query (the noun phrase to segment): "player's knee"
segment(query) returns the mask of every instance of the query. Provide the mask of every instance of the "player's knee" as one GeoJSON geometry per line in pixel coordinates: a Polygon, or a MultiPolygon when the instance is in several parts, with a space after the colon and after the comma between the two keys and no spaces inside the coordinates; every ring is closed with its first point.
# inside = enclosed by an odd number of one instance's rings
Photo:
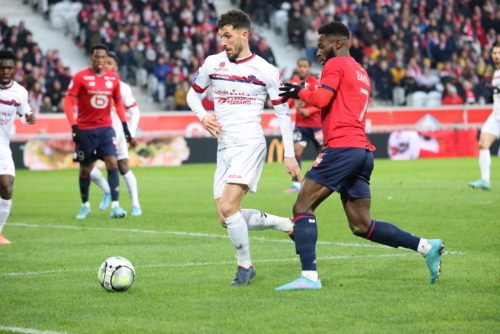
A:
{"type": "Polygon", "coordinates": [[[360,237],[364,237],[365,236],[367,232],[369,227],[369,222],[367,225],[367,222],[363,220],[354,222],[350,220],[349,222],[349,226],[350,228],[352,233],[356,236],[360,237]]]}
{"type": "Polygon", "coordinates": [[[309,212],[312,213],[311,207],[302,203],[298,201],[294,204],[293,209],[293,214],[295,215],[299,213],[309,212]]]}
{"type": "Polygon", "coordinates": [[[126,160],[122,160],[118,161],[118,167],[121,175],[125,175],[130,170],[128,164],[126,160]]]}
{"type": "Polygon", "coordinates": [[[485,140],[480,140],[478,144],[480,150],[489,149],[491,145],[485,140]]]}
{"type": "Polygon", "coordinates": [[[0,190],[0,197],[5,200],[8,200],[12,198],[13,187],[12,184],[8,184],[6,185],[2,185],[1,189],[0,190]]]}
{"type": "MultiPolygon", "coordinates": [[[[219,211],[222,215],[223,216],[222,218],[226,217],[226,218],[231,216],[235,214],[238,210],[229,202],[224,200],[222,200],[219,207],[219,211]]],[[[224,222],[225,224],[225,219],[224,222]]]]}

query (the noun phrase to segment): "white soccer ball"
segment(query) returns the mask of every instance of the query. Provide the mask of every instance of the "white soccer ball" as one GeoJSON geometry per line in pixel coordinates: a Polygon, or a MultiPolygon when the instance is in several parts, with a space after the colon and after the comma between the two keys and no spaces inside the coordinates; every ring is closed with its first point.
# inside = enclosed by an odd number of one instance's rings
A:
{"type": "Polygon", "coordinates": [[[131,286],[134,281],[135,277],[135,270],[132,264],[126,259],[122,257],[114,256],[116,257],[111,257],[104,261],[101,265],[98,272],[98,279],[101,285],[105,290],[110,291],[123,291],[127,290],[131,286]]]}

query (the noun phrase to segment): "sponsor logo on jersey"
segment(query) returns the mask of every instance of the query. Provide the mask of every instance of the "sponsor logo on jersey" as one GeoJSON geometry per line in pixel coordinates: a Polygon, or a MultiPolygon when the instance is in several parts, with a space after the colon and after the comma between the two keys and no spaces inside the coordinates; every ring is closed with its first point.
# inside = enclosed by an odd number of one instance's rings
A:
{"type": "Polygon", "coordinates": [[[222,62],[220,63],[218,68],[214,68],[214,72],[223,71],[229,71],[229,69],[225,68],[225,62],[222,62]]]}
{"type": "Polygon", "coordinates": [[[104,79],[107,80],[117,80],[115,79],[117,78],[113,77],[104,76],[104,79]]]}
{"type": "Polygon", "coordinates": [[[13,99],[9,101],[5,100],[1,100],[0,98],[0,104],[2,104],[12,106],[16,106],[14,107],[20,106],[20,103],[14,100],[13,99]]]}
{"type": "Polygon", "coordinates": [[[91,81],[93,82],[89,82],[89,86],[95,86],[95,82],[91,81]]]}
{"type": "Polygon", "coordinates": [[[242,97],[221,97],[217,99],[218,104],[238,105],[250,105],[255,99],[256,98],[242,97]]]}
{"type": "Polygon", "coordinates": [[[84,76],[83,79],[86,80],[95,80],[95,77],[93,76],[84,76]]]}
{"type": "Polygon", "coordinates": [[[113,87],[113,83],[111,81],[107,81],[106,80],[105,85],[107,88],[112,88],[113,87]]]}
{"type": "Polygon", "coordinates": [[[240,175],[229,175],[228,178],[237,179],[242,179],[242,176],[240,175]]]}

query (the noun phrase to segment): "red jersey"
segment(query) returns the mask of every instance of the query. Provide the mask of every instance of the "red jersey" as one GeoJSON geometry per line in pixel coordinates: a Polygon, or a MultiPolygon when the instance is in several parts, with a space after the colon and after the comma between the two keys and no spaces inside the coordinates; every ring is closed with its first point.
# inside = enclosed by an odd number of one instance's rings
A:
{"type": "Polygon", "coordinates": [[[103,74],[99,76],[93,73],[90,67],[84,70],[77,72],[74,76],[66,93],[78,99],[78,113],[77,124],[79,129],[91,129],[112,126],[111,110],[114,100],[121,98],[120,87],[120,79],[119,75],[111,71],[106,70],[103,74]]]}
{"type": "MultiPolygon", "coordinates": [[[[320,109],[310,105],[299,99],[290,99],[289,106],[291,108],[295,106],[296,112],[296,127],[321,128],[321,120],[320,109]],[[299,111],[302,108],[307,108],[310,114],[306,117],[301,115],[299,111]]],[[[305,87],[312,91],[316,90],[319,84],[319,80],[315,77],[313,75],[309,75],[305,80],[306,84],[305,87]]],[[[300,78],[297,75],[290,80],[291,83],[296,84],[300,84],[301,82],[300,78]]]]}
{"type": "Polygon", "coordinates": [[[365,124],[366,112],[371,91],[371,84],[367,73],[364,68],[351,57],[336,57],[328,60],[323,68],[319,88],[327,89],[335,93],[329,104],[325,107],[321,109],[321,116],[325,147],[342,148],[342,147],[365,148],[372,151],[376,148],[371,144],[365,133],[365,124]]]}

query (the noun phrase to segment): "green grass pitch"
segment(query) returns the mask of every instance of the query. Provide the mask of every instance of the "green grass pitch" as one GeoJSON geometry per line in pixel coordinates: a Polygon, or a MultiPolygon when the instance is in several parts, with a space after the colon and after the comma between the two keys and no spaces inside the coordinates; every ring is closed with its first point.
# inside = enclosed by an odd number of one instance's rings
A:
{"type": "MultiPolygon", "coordinates": [[[[372,183],[372,218],[391,222],[421,237],[444,239],[448,253],[443,256],[443,274],[436,284],[430,285],[428,270],[422,257],[408,250],[383,247],[351,235],[337,194],[332,195],[317,211],[320,243],[317,248],[318,266],[324,289],[315,291],[273,291],[277,287],[300,277],[300,264],[292,243],[285,234],[274,230],[251,232],[251,254],[258,274],[248,287],[229,287],[236,269],[235,252],[225,229],[219,226],[212,198],[213,165],[191,165],[169,168],[143,168],[134,170],[138,180],[143,216],[116,220],[109,218],[109,210],[99,211],[100,192],[94,184],[91,188],[92,215],[82,222],[74,218],[79,208],[77,170],[37,172],[17,171],[12,212],[3,233],[13,244],[0,247],[0,333],[12,327],[35,330],[34,333],[54,332],[81,333],[500,333],[500,245],[498,232],[500,220],[500,159],[494,156],[492,163],[492,191],[468,189],[467,182],[479,178],[478,159],[451,159],[404,161],[376,160],[372,183]],[[109,256],[124,256],[136,266],[137,277],[131,289],[123,293],[108,293],[97,282],[97,268],[109,256]]],[[[257,195],[246,195],[244,207],[289,217],[296,195],[282,193],[291,184],[281,164],[266,164],[257,195]]],[[[121,205],[130,211],[130,202],[122,180],[121,205]]]]}

